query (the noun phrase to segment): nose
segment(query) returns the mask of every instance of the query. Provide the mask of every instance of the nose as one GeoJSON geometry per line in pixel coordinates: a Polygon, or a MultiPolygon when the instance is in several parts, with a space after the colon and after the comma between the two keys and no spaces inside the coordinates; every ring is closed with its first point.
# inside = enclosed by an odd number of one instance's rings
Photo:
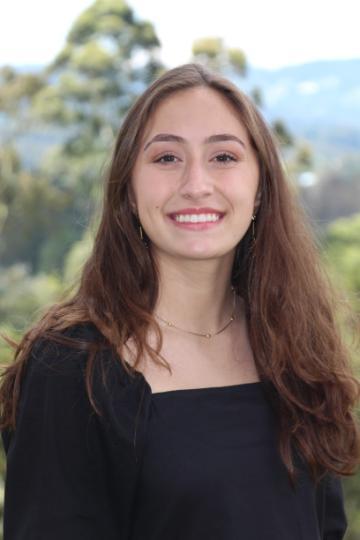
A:
{"type": "Polygon", "coordinates": [[[202,163],[196,160],[190,161],[184,171],[180,188],[180,193],[183,197],[188,198],[199,199],[211,195],[213,192],[213,183],[211,177],[202,163]]]}

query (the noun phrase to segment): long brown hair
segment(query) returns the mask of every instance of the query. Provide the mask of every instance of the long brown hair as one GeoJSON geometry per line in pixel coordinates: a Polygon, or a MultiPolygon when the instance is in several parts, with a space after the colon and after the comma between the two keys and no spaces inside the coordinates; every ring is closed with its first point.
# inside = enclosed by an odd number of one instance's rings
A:
{"type": "Polygon", "coordinates": [[[295,476],[292,449],[296,448],[307,462],[314,478],[318,479],[327,471],[345,475],[353,474],[360,460],[360,438],[354,410],[360,394],[360,385],[351,371],[348,350],[342,339],[336,318],[337,296],[322,266],[317,243],[293,189],[286,179],[275,141],[261,115],[249,98],[227,80],[196,64],[187,64],[166,72],[147,89],[131,108],[120,129],[106,181],[102,215],[92,252],[84,267],[77,292],[69,299],[51,308],[40,321],[27,332],[16,349],[14,362],[5,369],[0,389],[1,427],[14,429],[22,372],[34,341],[41,336],[62,341],[61,332],[79,323],[92,322],[105,338],[97,343],[77,345],[89,351],[86,375],[86,385],[90,401],[95,410],[90,381],[97,348],[109,343],[119,354],[117,358],[127,371],[131,370],[120,354],[130,336],[137,349],[135,370],[143,353],[149,354],[153,361],[170,367],[161,355],[161,330],[152,315],[158,293],[158,273],[150,248],[145,246],[138,233],[137,224],[130,202],[130,185],[132,172],[145,126],[159,103],[175,92],[201,86],[217,91],[230,102],[247,130],[259,162],[261,198],[256,220],[256,241],[252,241],[250,228],[237,247],[232,276],[233,285],[245,301],[250,340],[259,375],[278,414],[280,427],[279,446],[281,456],[291,478],[295,476]],[[150,327],[158,338],[157,346],[153,348],[145,340],[150,327]]]}

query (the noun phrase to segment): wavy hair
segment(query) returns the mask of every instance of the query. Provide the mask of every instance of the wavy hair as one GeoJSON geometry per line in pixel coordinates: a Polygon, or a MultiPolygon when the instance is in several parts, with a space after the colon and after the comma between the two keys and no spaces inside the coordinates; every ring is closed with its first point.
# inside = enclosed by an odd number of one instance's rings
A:
{"type": "Polygon", "coordinates": [[[101,219],[90,256],[84,266],[77,290],[70,298],[50,308],[39,322],[30,329],[16,347],[14,360],[4,371],[0,388],[1,428],[15,429],[17,408],[23,371],[34,341],[41,337],[68,343],[63,332],[74,325],[91,322],[100,330],[101,340],[94,343],[72,343],[88,351],[86,386],[90,402],[98,414],[92,395],[91,376],[98,349],[110,344],[118,353],[116,357],[130,373],[135,371],[143,354],[148,354],[155,362],[171,368],[160,352],[162,344],[161,329],[152,314],[158,295],[158,273],[151,249],[145,246],[138,234],[137,220],[132,211],[130,190],[132,173],[145,126],[159,104],[176,92],[198,87],[206,87],[226,98],[245,127],[257,156],[260,169],[261,202],[257,212],[256,240],[252,241],[250,228],[237,246],[232,275],[232,284],[245,302],[250,341],[259,376],[279,417],[279,451],[292,482],[295,476],[293,449],[297,449],[307,463],[314,479],[319,479],[328,471],[344,475],[353,475],[360,461],[360,441],[359,428],[354,410],[360,394],[360,386],[351,369],[349,352],[342,338],[336,316],[340,300],[323,267],[316,241],[294,190],[287,181],[276,144],[270,130],[252,101],[229,81],[197,64],[187,64],[166,72],[141,95],[129,111],[120,129],[107,174],[101,219]],[[136,359],[131,368],[121,355],[130,336],[135,345],[136,359]],[[145,340],[150,327],[155,333],[158,343],[152,347],[145,340]]]}

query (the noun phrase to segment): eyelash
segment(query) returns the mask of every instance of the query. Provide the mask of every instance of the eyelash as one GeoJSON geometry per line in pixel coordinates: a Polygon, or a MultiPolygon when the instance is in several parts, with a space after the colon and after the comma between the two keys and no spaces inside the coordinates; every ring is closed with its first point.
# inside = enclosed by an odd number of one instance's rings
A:
{"type": "MultiPolygon", "coordinates": [[[[225,157],[230,158],[224,161],[218,161],[218,163],[222,164],[226,164],[232,162],[236,162],[239,160],[232,155],[226,152],[223,152],[219,154],[214,157],[217,158],[227,156],[225,157]]],[[[155,160],[153,161],[156,163],[165,164],[174,163],[174,161],[160,161],[168,157],[173,157],[177,159],[175,155],[170,153],[166,153],[161,156],[155,160]]]]}

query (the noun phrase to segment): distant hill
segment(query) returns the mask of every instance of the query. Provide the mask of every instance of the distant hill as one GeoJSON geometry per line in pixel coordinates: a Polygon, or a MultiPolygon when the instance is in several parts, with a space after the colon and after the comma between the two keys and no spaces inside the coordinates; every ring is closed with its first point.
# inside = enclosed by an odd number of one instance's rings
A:
{"type": "Polygon", "coordinates": [[[304,137],[325,150],[330,150],[336,147],[337,151],[360,151],[360,58],[351,60],[321,61],[291,66],[274,70],[257,69],[250,67],[247,77],[238,81],[239,86],[248,92],[255,86],[261,88],[264,98],[264,105],[263,112],[267,119],[283,118],[295,135],[304,137]]]}
{"type": "MultiPolygon", "coordinates": [[[[279,118],[283,120],[297,138],[306,139],[313,146],[315,155],[320,156],[323,161],[336,159],[340,156],[349,155],[360,159],[360,58],[351,60],[321,61],[292,66],[273,70],[258,69],[250,66],[246,77],[237,81],[238,86],[248,93],[255,87],[260,87],[264,100],[263,114],[268,121],[279,118]]],[[[48,127],[45,134],[43,130],[38,133],[21,136],[20,146],[26,162],[31,162],[42,153],[45,144],[58,140],[59,132],[48,127]]],[[[0,114],[0,143],[7,134],[6,124],[0,114]]],[[[40,71],[42,66],[16,66],[21,71],[40,71]]]]}

